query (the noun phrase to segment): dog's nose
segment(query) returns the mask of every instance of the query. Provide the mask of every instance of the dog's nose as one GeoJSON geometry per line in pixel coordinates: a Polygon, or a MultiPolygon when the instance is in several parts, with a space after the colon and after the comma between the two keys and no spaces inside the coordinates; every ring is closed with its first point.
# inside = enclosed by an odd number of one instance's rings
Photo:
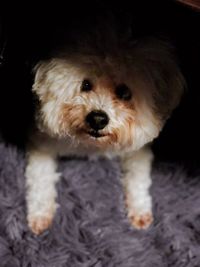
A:
{"type": "Polygon", "coordinates": [[[103,129],[108,124],[109,120],[108,116],[104,111],[98,110],[93,110],[95,111],[91,111],[86,117],[86,121],[89,126],[94,130],[97,131],[103,129]]]}

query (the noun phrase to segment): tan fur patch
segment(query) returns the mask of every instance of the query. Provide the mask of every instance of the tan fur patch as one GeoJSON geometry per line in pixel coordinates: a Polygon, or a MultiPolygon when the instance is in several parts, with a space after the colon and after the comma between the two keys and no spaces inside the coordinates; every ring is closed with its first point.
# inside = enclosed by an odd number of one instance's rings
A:
{"type": "Polygon", "coordinates": [[[76,105],[76,106],[68,104],[63,104],[60,110],[59,122],[59,126],[61,134],[65,135],[66,131],[66,129],[70,129],[72,133],[77,131],[84,127],[84,120],[83,116],[84,112],[84,106],[82,105],[76,105]]]}
{"type": "Polygon", "coordinates": [[[30,219],[29,224],[30,229],[34,232],[33,233],[37,234],[38,235],[42,233],[42,232],[50,227],[52,223],[53,217],[52,215],[47,216],[43,215],[45,216],[38,216],[30,219]]]}
{"type": "Polygon", "coordinates": [[[50,91],[47,91],[42,97],[42,102],[46,102],[46,103],[55,99],[56,98],[54,94],[50,91]]]}
{"type": "Polygon", "coordinates": [[[153,221],[153,218],[151,213],[145,213],[147,214],[138,215],[134,215],[129,218],[133,226],[138,229],[146,229],[150,226],[153,221]]]}

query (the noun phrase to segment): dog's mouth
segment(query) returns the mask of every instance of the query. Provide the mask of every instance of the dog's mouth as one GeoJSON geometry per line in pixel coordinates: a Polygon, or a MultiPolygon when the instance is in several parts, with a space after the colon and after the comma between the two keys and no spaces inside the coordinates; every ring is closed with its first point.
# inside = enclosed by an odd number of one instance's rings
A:
{"type": "Polygon", "coordinates": [[[110,134],[101,131],[97,131],[90,129],[82,129],[84,128],[80,129],[79,132],[78,130],[79,134],[91,137],[91,138],[98,139],[108,136],[110,134]]]}
{"type": "Polygon", "coordinates": [[[87,134],[95,138],[100,138],[106,136],[106,135],[101,133],[98,131],[90,130],[92,131],[87,131],[87,134]]]}

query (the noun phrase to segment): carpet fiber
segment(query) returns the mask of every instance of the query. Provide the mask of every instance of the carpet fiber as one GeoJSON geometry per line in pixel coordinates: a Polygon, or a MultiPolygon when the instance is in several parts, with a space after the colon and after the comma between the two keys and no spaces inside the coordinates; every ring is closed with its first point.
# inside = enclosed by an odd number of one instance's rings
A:
{"type": "Polygon", "coordinates": [[[24,170],[25,164],[23,152],[19,152],[15,147],[6,146],[1,142],[0,147],[0,267],[6,267],[109,267],[200,267],[200,176],[198,172],[191,178],[189,174],[183,167],[173,164],[159,163],[155,164],[153,172],[153,185],[151,190],[153,196],[155,220],[153,225],[149,230],[138,231],[131,228],[126,216],[123,200],[123,194],[120,179],[121,174],[118,162],[103,159],[96,161],[87,161],[86,159],[60,160],[59,169],[62,173],[62,179],[57,185],[59,193],[58,201],[60,205],[55,218],[52,228],[37,237],[28,230],[26,223],[26,210],[24,198],[25,191],[24,180],[24,170]]]}

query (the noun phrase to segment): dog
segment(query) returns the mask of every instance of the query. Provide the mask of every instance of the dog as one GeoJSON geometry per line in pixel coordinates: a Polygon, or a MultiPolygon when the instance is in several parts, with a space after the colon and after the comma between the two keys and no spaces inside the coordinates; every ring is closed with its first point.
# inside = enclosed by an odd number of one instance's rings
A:
{"type": "Polygon", "coordinates": [[[110,32],[105,34],[108,28],[104,27],[105,32],[95,30],[95,34],[80,34],[70,42],[55,49],[49,58],[38,62],[34,68],[34,79],[32,90],[38,99],[38,103],[35,116],[35,125],[32,130],[27,147],[27,164],[25,172],[26,182],[27,221],[30,228],[35,234],[40,234],[51,226],[58,205],[56,201],[57,194],[55,185],[59,181],[60,175],[57,171],[57,157],[65,155],[74,156],[102,156],[110,158],[119,157],[121,164],[123,175],[122,183],[125,191],[125,201],[127,209],[127,215],[131,224],[137,229],[147,229],[153,221],[152,208],[152,201],[149,191],[151,184],[151,167],[153,159],[153,154],[150,147],[153,140],[157,138],[165,123],[180,101],[184,88],[184,79],[176,60],[172,47],[164,41],[154,38],[143,38],[131,41],[129,37],[124,38],[110,27],[110,32]]]}

